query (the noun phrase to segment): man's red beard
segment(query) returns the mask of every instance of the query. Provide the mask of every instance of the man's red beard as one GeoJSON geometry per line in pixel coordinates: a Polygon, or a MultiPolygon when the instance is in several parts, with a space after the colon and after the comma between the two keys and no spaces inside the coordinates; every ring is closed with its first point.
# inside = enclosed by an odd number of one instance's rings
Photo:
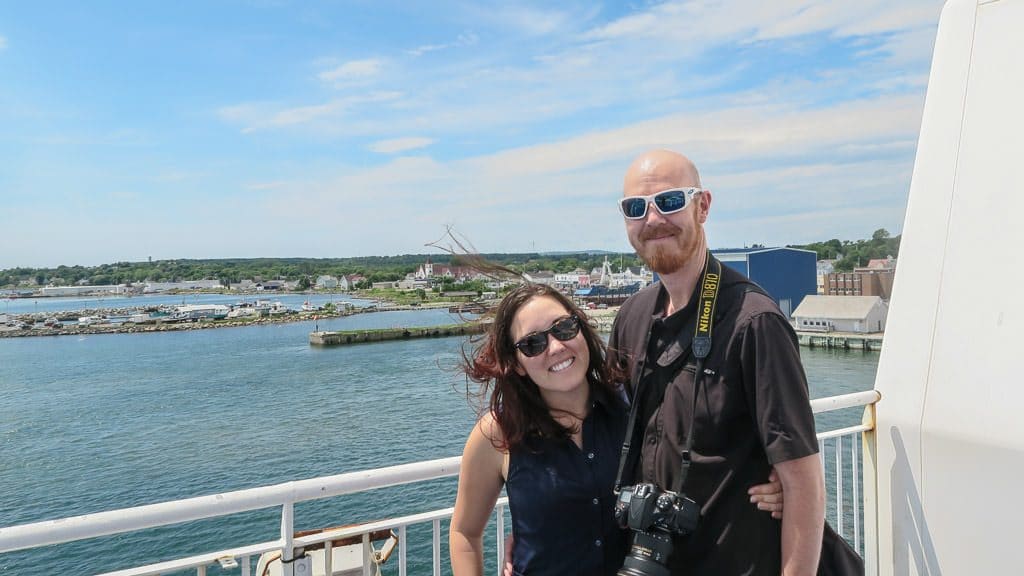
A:
{"type": "Polygon", "coordinates": [[[681,229],[671,224],[645,227],[639,236],[638,241],[639,246],[634,246],[642,260],[655,272],[659,274],[670,274],[679,270],[686,264],[693,255],[696,248],[696,235],[691,239],[685,239],[681,229]],[[661,243],[656,246],[647,246],[646,242],[655,238],[660,238],[671,234],[671,243],[661,243]]]}

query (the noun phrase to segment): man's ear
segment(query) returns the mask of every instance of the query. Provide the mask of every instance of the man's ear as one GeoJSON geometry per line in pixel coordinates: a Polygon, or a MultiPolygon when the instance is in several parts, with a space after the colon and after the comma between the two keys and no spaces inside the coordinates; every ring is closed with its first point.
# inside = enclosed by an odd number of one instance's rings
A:
{"type": "Polygon", "coordinates": [[[712,192],[709,190],[704,190],[698,197],[699,218],[702,224],[706,222],[712,201],[712,192]]]}

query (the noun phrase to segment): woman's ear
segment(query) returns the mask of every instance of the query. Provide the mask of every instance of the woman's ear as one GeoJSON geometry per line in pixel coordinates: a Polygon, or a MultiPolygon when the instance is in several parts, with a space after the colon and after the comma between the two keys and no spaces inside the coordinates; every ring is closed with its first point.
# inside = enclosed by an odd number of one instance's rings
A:
{"type": "Polygon", "coordinates": [[[525,377],[526,375],[526,371],[518,361],[516,361],[513,366],[513,370],[521,377],[525,377]]]}

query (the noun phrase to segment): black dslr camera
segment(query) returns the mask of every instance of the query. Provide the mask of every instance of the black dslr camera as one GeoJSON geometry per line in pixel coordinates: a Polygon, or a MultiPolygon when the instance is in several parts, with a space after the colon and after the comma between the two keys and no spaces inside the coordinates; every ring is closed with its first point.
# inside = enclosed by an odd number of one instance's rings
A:
{"type": "Polygon", "coordinates": [[[635,531],[633,543],[622,567],[618,572],[618,576],[669,576],[668,558],[672,551],[672,536],[689,534],[696,528],[701,510],[696,502],[682,494],[670,491],[662,490],[652,483],[642,483],[631,487],[624,487],[619,493],[615,508],[615,517],[620,526],[635,531]]]}

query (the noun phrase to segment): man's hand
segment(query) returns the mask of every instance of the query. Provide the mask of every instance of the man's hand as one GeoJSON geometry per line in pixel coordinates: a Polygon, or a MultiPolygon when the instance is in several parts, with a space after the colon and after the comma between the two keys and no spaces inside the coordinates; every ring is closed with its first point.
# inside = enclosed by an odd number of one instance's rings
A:
{"type": "Polygon", "coordinates": [[[514,541],[513,537],[510,533],[506,538],[505,543],[504,565],[502,572],[503,576],[514,576],[512,560],[512,555],[514,548],[514,541]]]}
{"type": "Polygon", "coordinates": [[[781,519],[783,514],[784,500],[783,488],[776,471],[773,467],[769,476],[768,483],[755,486],[747,490],[750,497],[750,502],[756,505],[758,509],[770,512],[773,518],[777,519],[781,519]]]}

